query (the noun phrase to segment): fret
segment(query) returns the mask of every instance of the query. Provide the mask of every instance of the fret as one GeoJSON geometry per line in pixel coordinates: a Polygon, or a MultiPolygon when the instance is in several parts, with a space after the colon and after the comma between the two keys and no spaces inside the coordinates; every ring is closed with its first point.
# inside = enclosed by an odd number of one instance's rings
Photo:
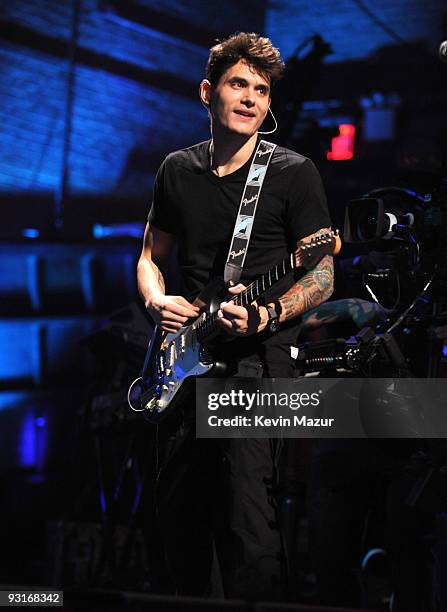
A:
{"type": "MultiPolygon", "coordinates": [[[[290,271],[303,266],[303,253],[307,253],[307,249],[313,246],[304,248],[299,247],[293,252],[250,284],[243,292],[232,297],[230,301],[239,306],[248,306],[257,299],[290,271]]],[[[204,316],[192,326],[191,336],[186,340],[194,343],[203,340],[210,332],[214,331],[217,320],[217,312],[204,316]]],[[[316,242],[323,242],[323,238],[316,240],[316,242]]]]}
{"type": "MultiPolygon", "coordinates": [[[[232,302],[239,306],[248,306],[257,299],[264,292],[271,288],[275,282],[279,281],[287,272],[288,265],[293,270],[294,254],[292,253],[287,263],[287,258],[269,270],[259,278],[254,281],[242,292],[231,299],[232,302]]],[[[196,322],[191,335],[191,340],[193,344],[198,341],[202,341],[214,330],[217,319],[217,312],[205,315],[201,320],[196,322]]]]}

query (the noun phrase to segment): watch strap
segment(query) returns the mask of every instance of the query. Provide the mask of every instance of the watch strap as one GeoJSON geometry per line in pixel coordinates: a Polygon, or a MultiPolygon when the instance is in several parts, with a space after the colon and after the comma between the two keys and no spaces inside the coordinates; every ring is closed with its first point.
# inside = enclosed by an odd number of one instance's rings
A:
{"type": "Polygon", "coordinates": [[[267,326],[270,332],[276,332],[278,327],[279,321],[279,317],[274,307],[270,305],[267,305],[266,307],[268,314],[268,319],[267,326]]]}
{"type": "Polygon", "coordinates": [[[274,307],[273,306],[267,305],[266,308],[268,312],[269,316],[268,322],[269,320],[269,322],[273,319],[277,319],[278,317],[278,315],[274,307]]]}

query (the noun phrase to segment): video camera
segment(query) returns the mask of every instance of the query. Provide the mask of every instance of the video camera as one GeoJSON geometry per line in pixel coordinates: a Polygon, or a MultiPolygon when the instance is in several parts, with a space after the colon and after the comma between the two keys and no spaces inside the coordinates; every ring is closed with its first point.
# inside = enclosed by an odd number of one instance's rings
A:
{"type": "Polygon", "coordinates": [[[442,182],[429,193],[422,195],[403,187],[387,187],[372,190],[359,199],[352,200],[347,204],[345,212],[344,241],[348,243],[364,244],[368,243],[376,245],[384,241],[392,241],[395,248],[402,246],[406,248],[408,254],[407,263],[413,273],[417,271],[429,273],[437,267],[445,266],[447,243],[447,180],[442,182]]]}

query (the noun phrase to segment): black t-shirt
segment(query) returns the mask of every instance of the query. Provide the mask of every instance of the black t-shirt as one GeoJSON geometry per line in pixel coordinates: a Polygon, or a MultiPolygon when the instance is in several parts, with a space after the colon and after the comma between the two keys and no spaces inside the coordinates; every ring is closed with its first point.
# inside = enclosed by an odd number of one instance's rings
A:
{"type": "MultiPolygon", "coordinates": [[[[148,220],[151,225],[176,236],[178,248],[178,260],[185,297],[191,302],[213,277],[222,276],[244,187],[252,158],[236,171],[223,177],[216,176],[210,169],[209,152],[210,140],[170,154],[162,163],[155,181],[153,201],[148,220]]],[[[268,270],[292,251],[299,239],[331,225],[323,185],[318,171],[310,160],[288,149],[276,147],[267,172],[258,204],[241,280],[245,285],[268,270]]],[[[296,321],[283,325],[273,337],[265,333],[231,342],[233,352],[237,346],[244,355],[259,347],[264,354],[267,348],[275,361],[278,354],[289,355],[289,346],[296,341],[296,321]]],[[[291,274],[270,290],[265,299],[270,301],[284,293],[294,282],[291,274]]]]}

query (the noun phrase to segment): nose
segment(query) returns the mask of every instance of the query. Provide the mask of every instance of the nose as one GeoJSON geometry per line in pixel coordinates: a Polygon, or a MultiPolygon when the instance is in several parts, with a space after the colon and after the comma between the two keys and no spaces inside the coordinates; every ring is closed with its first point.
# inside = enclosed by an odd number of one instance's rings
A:
{"type": "Polygon", "coordinates": [[[250,87],[246,87],[243,92],[243,96],[241,101],[243,104],[249,108],[255,105],[255,93],[254,88],[250,87]]]}

